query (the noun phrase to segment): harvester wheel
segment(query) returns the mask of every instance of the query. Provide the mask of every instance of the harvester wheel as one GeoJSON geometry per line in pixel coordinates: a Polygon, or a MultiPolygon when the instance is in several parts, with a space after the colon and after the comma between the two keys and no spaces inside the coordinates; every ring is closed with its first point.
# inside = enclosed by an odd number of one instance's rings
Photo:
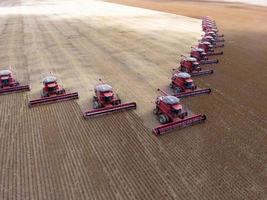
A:
{"type": "Polygon", "coordinates": [[[174,90],[175,93],[180,93],[182,91],[181,88],[177,87],[175,87],[174,90]]]}
{"type": "Polygon", "coordinates": [[[163,114],[159,115],[159,121],[161,124],[165,124],[169,122],[169,120],[168,116],[167,116],[163,114]]]}
{"type": "Polygon", "coordinates": [[[60,89],[57,93],[58,95],[66,93],[65,92],[65,90],[63,88],[61,91],[60,89]]]}
{"type": "Polygon", "coordinates": [[[46,92],[42,92],[41,95],[41,97],[48,97],[50,95],[46,92]]]}
{"type": "Polygon", "coordinates": [[[101,108],[102,107],[101,103],[97,102],[98,101],[93,101],[93,108],[96,109],[101,108]]]}
{"type": "Polygon", "coordinates": [[[93,96],[93,101],[97,101],[97,97],[95,96],[93,96]]]}
{"type": "Polygon", "coordinates": [[[115,101],[114,104],[115,105],[120,105],[121,104],[121,100],[119,99],[115,101]]]}

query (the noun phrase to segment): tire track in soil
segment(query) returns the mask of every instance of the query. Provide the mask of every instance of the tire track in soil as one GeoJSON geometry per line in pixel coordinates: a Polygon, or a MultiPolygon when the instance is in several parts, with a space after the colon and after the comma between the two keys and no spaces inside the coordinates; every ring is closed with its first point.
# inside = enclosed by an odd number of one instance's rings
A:
{"type": "MultiPolygon", "coordinates": [[[[12,68],[15,74],[20,74],[16,76],[20,82],[25,81],[27,74],[27,66],[25,66],[25,60],[23,56],[23,45],[18,45],[19,47],[15,45],[23,43],[22,37],[17,37],[17,33],[22,30],[22,21],[20,16],[7,16],[3,22],[4,26],[2,30],[1,38],[1,42],[2,56],[1,61],[6,64],[6,66],[10,65],[15,66],[12,68]]],[[[16,135],[19,131],[18,128],[22,125],[19,122],[18,118],[12,119],[5,119],[8,115],[9,111],[3,109],[0,111],[4,110],[5,115],[3,119],[6,123],[9,123],[5,120],[10,120],[16,122],[16,126],[10,128],[6,133],[11,135],[6,136],[7,140],[3,140],[10,148],[11,153],[7,150],[2,152],[8,157],[2,156],[3,160],[7,159],[6,163],[8,167],[2,166],[1,175],[3,175],[3,184],[7,187],[11,187],[14,191],[18,190],[20,191],[23,184],[20,178],[22,172],[20,162],[21,162],[20,156],[24,156],[17,150],[21,144],[17,142],[20,141],[20,137],[16,135]],[[5,172],[5,167],[7,171],[11,170],[13,173],[6,173],[10,176],[4,176],[5,172]],[[17,156],[10,158],[9,156],[13,154],[17,156]]],[[[14,114],[9,116],[20,116],[24,107],[19,107],[14,114]]],[[[7,103],[14,102],[11,98],[7,103]]],[[[23,99],[27,98],[23,95],[23,99]]],[[[3,128],[3,132],[7,131],[3,128]]],[[[13,99],[15,95],[11,95],[13,97],[13,99]]],[[[8,104],[5,106],[9,107],[8,104]]],[[[9,96],[4,96],[7,98],[9,96]]],[[[16,198],[19,199],[19,196],[16,198]]],[[[5,195],[5,193],[2,194],[5,195]]]]}
{"type": "MultiPolygon", "coordinates": [[[[116,77],[113,75],[110,76],[107,72],[108,72],[108,69],[101,70],[101,73],[98,73],[103,77],[111,77],[106,79],[108,80],[114,80],[114,78],[118,79],[113,83],[115,84],[120,81],[123,80],[123,77],[128,77],[126,78],[130,80],[135,79],[140,77],[137,77],[129,76],[129,70],[124,68],[119,67],[121,68],[119,70],[117,69],[121,73],[120,76],[116,75],[116,77]]],[[[90,49],[85,45],[84,44],[88,43],[76,41],[74,45],[73,43],[71,46],[73,50],[74,47],[75,49],[74,53],[81,52],[82,55],[84,51],[85,52],[90,52],[90,49]]],[[[123,89],[118,83],[116,86],[116,88],[119,92],[120,91],[124,90],[125,92],[120,92],[120,96],[124,97],[123,94],[127,94],[128,92],[128,96],[132,93],[132,98],[130,99],[134,99],[135,95],[136,96],[141,94],[135,93],[134,94],[132,90],[130,94],[129,92],[130,91],[125,91],[125,86],[123,89]]],[[[147,92],[147,94],[152,93],[156,93],[155,90],[156,92],[155,88],[150,88],[151,91],[147,92]]],[[[151,98],[147,98],[146,101],[148,101],[150,105],[151,99],[151,98]]],[[[141,91],[143,90],[147,90],[147,84],[145,88],[140,89],[141,91]]],[[[109,57],[109,55],[108,54],[104,54],[103,57],[109,57]]],[[[113,65],[112,64],[112,68],[118,68],[117,66],[113,65]]],[[[101,66],[105,65],[104,63],[100,63],[101,66]]],[[[100,47],[96,46],[95,49],[99,48],[100,47]]],[[[100,50],[99,54],[103,54],[100,50]]],[[[76,58],[70,58],[74,60],[76,58]]],[[[135,82],[139,82],[137,79],[135,82]]],[[[137,85],[137,87],[140,87],[140,85],[137,85]]],[[[93,43],[95,42],[89,41],[93,43]]],[[[95,77],[92,78],[96,79],[95,77]]],[[[88,40],[88,39],[89,38],[85,39],[88,40]]],[[[97,59],[96,62],[98,62],[97,59]]],[[[98,69],[97,69],[98,71],[100,70],[98,69]]],[[[56,25],[55,28],[56,30],[56,25]]],[[[140,103],[139,101],[138,104],[140,103]]]]}
{"type": "MultiPolygon", "coordinates": [[[[59,187],[65,183],[69,182],[67,181],[55,178],[53,181],[53,184],[55,181],[54,187],[52,186],[51,188],[53,189],[55,187],[59,187]],[[61,183],[59,184],[57,180],[61,181],[61,183]]],[[[41,58],[43,59],[40,59],[38,63],[35,64],[40,64],[40,65],[45,67],[46,62],[42,63],[44,62],[41,62],[47,59],[44,57],[41,58]]],[[[52,177],[56,177],[56,174],[54,174],[54,169],[53,169],[50,167],[48,167],[49,171],[49,173],[53,174],[50,176],[52,177]]],[[[51,125],[52,124],[55,122],[52,122],[47,124],[49,125],[45,128],[49,129],[51,125]]],[[[61,191],[60,193],[63,193],[64,190],[61,188],[57,189],[61,191]]],[[[42,119],[44,123],[45,122],[49,120],[48,119],[42,119]]],[[[33,26],[35,25],[30,22],[28,22],[33,26]]],[[[40,53],[38,54],[41,55],[44,53],[42,52],[40,53]]],[[[46,156],[49,157],[46,159],[50,159],[50,157],[46,156]]],[[[48,184],[46,185],[52,185],[50,184],[52,183],[48,184]]],[[[44,162],[49,162],[47,161],[46,161],[44,162]]],[[[51,164],[53,164],[52,161],[51,164]]],[[[53,167],[58,167],[56,166],[55,166],[53,167]]],[[[30,60],[29,62],[31,62],[30,60]]],[[[49,116],[48,114],[47,116],[49,116]]],[[[52,153],[51,155],[53,155],[52,153]]],[[[66,174],[68,174],[67,172],[66,174]]],[[[39,43],[40,45],[40,42],[39,43]]]]}
{"type": "MultiPolygon", "coordinates": [[[[236,199],[248,197],[248,193],[246,191],[248,188],[247,181],[242,174],[236,175],[236,171],[231,170],[227,175],[223,173],[224,171],[219,168],[219,164],[214,164],[207,170],[203,170],[201,162],[197,163],[193,163],[188,157],[197,161],[202,159],[206,162],[212,163],[215,161],[210,159],[208,153],[203,156],[197,157],[198,155],[189,156],[187,150],[189,142],[186,140],[195,139],[195,136],[189,135],[190,136],[182,135],[179,138],[180,142],[170,144],[168,140],[175,138],[172,136],[165,138],[155,139],[143,126],[138,116],[133,112],[129,112],[121,115],[117,114],[113,116],[108,116],[102,118],[103,121],[96,119],[86,122],[81,120],[78,106],[73,102],[65,102],[55,105],[46,106],[30,110],[26,109],[23,113],[31,122],[32,126],[28,126],[26,133],[32,137],[34,145],[32,146],[34,168],[34,172],[37,178],[33,175],[33,180],[37,179],[36,183],[37,187],[36,197],[47,199],[46,194],[48,191],[48,196],[52,198],[61,193],[59,188],[55,185],[61,182],[58,182],[50,187],[47,184],[53,180],[51,170],[55,166],[60,166],[62,161],[58,159],[59,150],[61,147],[73,147],[64,149],[66,155],[70,154],[69,159],[65,162],[69,162],[72,158],[77,157],[76,162],[70,166],[66,164],[66,168],[69,168],[70,174],[74,173],[83,169],[88,171],[92,171],[88,168],[90,161],[87,156],[82,163],[82,157],[78,155],[82,151],[82,144],[84,144],[84,150],[88,148],[88,144],[91,144],[94,153],[97,158],[99,158],[99,167],[105,166],[101,168],[105,171],[105,176],[108,181],[112,191],[116,191],[120,190],[118,196],[125,197],[134,198],[131,191],[127,191],[130,186],[123,186],[128,182],[124,180],[134,179],[135,183],[141,180],[136,180],[131,176],[145,174],[144,169],[155,168],[149,173],[147,171],[148,180],[144,176],[145,181],[141,185],[136,184],[134,188],[137,192],[142,186],[145,188],[143,193],[138,197],[142,197],[147,193],[148,197],[161,198],[167,197],[157,193],[154,194],[150,187],[158,189],[158,185],[165,181],[152,176],[166,177],[167,180],[168,173],[161,175],[154,164],[157,163],[160,169],[166,169],[168,166],[168,171],[170,176],[179,172],[176,168],[181,169],[180,174],[182,177],[177,176],[169,177],[171,180],[169,185],[177,186],[178,184],[174,181],[179,181],[185,179],[190,183],[196,183],[189,173],[192,169],[193,173],[211,170],[212,175],[209,175],[207,182],[211,182],[209,186],[214,192],[212,198],[209,192],[201,194],[203,198],[223,199],[233,197],[231,192],[236,192],[228,189],[233,186],[240,187],[240,193],[245,192],[242,194],[235,194],[237,198],[236,199]],[[144,168],[142,165],[137,167],[136,171],[132,172],[129,165],[122,165],[117,159],[111,159],[109,155],[114,155],[114,158],[122,157],[124,162],[135,163],[144,160],[143,162],[144,168]],[[139,158],[137,153],[133,150],[137,149],[140,150],[144,148],[147,144],[149,149],[142,155],[142,159],[139,158]],[[48,133],[48,123],[44,124],[44,121],[52,122],[57,121],[61,124],[53,126],[52,130],[48,133]],[[53,137],[50,138],[50,132],[56,132],[55,137],[57,141],[54,148],[50,148],[53,141],[53,137]],[[46,153],[48,157],[52,156],[46,160],[49,164],[42,163],[39,158],[41,156],[46,153]],[[222,180],[225,185],[222,185],[217,182],[212,180],[213,177],[223,177],[218,181],[222,180]],[[108,133],[103,127],[108,120],[112,117],[112,119],[108,128],[108,133]],[[81,128],[81,131],[69,131],[72,127],[81,128]],[[141,123],[141,127],[146,130],[137,131],[138,127],[137,123],[141,123]],[[41,178],[47,178],[51,181],[41,182],[41,178]],[[82,168],[75,167],[75,163],[80,163],[82,168]],[[237,184],[227,185],[229,182],[228,178],[233,183],[237,182],[237,184]],[[120,127],[120,131],[118,133],[114,130],[118,127],[120,127]],[[217,195],[221,192],[227,192],[228,194],[217,195]],[[115,181],[118,187],[111,186],[115,181]],[[187,161],[184,163],[180,163],[180,159],[187,161]],[[131,126],[130,130],[128,129],[129,121],[130,121],[131,126]],[[107,146],[107,149],[103,149],[103,144],[107,146]],[[118,145],[115,150],[113,143],[118,145]],[[239,185],[244,180],[245,185],[239,185]],[[68,137],[69,141],[62,141],[68,137]],[[122,177],[117,176],[124,172],[122,177]],[[128,159],[132,154],[134,158],[128,159]],[[131,147],[132,147],[131,151],[126,151],[131,147]],[[149,162],[149,166],[146,168],[147,162],[149,162]],[[144,139],[151,141],[147,143],[144,139]],[[150,155],[155,155],[155,158],[151,157],[150,155]],[[138,140],[142,145],[135,141],[138,140]],[[172,172],[171,167],[175,168],[172,172]],[[131,115],[130,119],[126,117],[131,115]],[[157,143],[155,145],[151,140],[157,143]],[[51,167],[51,169],[46,169],[47,167],[51,167]],[[157,182],[152,182],[156,180],[160,180],[157,182]],[[61,134],[65,136],[61,138],[61,134]],[[158,147],[162,145],[162,149],[158,147]],[[55,187],[54,191],[51,187],[55,187]],[[127,152],[127,155],[122,155],[127,152]],[[112,177],[113,181],[109,179],[112,177]],[[129,176],[127,173],[129,170],[129,176]]],[[[8,127],[8,132],[4,135],[7,143],[0,143],[4,150],[5,151],[11,153],[7,155],[14,155],[15,151],[19,152],[19,149],[15,149],[11,142],[14,141],[20,141],[21,136],[16,136],[13,140],[6,137],[14,136],[12,130],[18,131],[14,124],[18,120],[25,119],[25,117],[21,117],[16,120],[9,115],[9,121],[0,120],[0,124],[8,127]]],[[[19,94],[14,94],[12,97],[14,102],[12,102],[13,108],[12,113],[16,114],[17,110],[22,106],[17,103],[25,101],[24,96],[21,98],[17,98],[19,94]]],[[[0,102],[1,110],[9,111],[6,106],[11,102],[10,100],[11,96],[4,96],[4,103],[0,102]]],[[[11,188],[11,193],[9,190],[1,195],[5,198],[12,198],[13,194],[19,196],[16,190],[11,188]]],[[[73,193],[69,194],[69,188],[75,184],[72,176],[70,185],[63,185],[64,189],[69,196],[75,195],[73,193]]],[[[177,197],[187,197],[182,195],[180,190],[178,192],[176,187],[177,197]]],[[[12,165],[16,162],[14,158],[13,161],[9,161],[7,165],[12,165]]],[[[92,179],[92,177],[84,177],[85,182],[92,179]]],[[[170,186],[166,186],[166,191],[171,191],[170,186]]],[[[97,196],[98,198],[107,197],[108,193],[102,196],[97,196]]],[[[1,178],[4,173],[4,166],[1,171],[1,178]]],[[[185,184],[177,189],[187,188],[185,184]]],[[[100,186],[100,194],[104,189],[104,187],[100,186]]],[[[205,187],[205,185],[199,186],[197,183],[195,187],[205,187]]],[[[64,170],[61,175],[67,175],[64,170]]],[[[198,195],[201,191],[195,190],[198,195]]],[[[9,180],[8,185],[13,185],[9,180]]],[[[89,154],[89,150],[83,153],[89,154]]],[[[184,193],[189,199],[188,193],[184,193]]],[[[53,174],[60,174],[60,172],[56,172],[53,174]]],[[[93,198],[96,196],[90,196],[88,193],[88,196],[93,198]]],[[[25,165],[25,163],[20,163],[20,165],[25,165]]],[[[11,178],[12,183],[15,179],[11,178]]],[[[93,191],[90,187],[89,192],[93,191]]],[[[94,179],[98,179],[96,175],[94,179]]],[[[107,191],[111,191],[109,187],[107,191]]],[[[170,195],[175,197],[175,194],[170,195]]],[[[5,160],[9,159],[7,156],[5,160]]],[[[9,167],[8,170],[12,171],[9,167]]],[[[0,190],[3,191],[4,187],[0,190]]],[[[22,146],[18,146],[20,149],[22,146]]]]}

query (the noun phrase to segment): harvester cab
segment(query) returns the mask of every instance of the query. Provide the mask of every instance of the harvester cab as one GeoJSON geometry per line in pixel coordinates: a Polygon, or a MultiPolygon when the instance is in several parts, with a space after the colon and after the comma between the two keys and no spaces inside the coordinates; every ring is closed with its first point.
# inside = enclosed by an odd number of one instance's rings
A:
{"type": "Polygon", "coordinates": [[[198,46],[198,48],[200,48],[204,49],[204,50],[206,53],[215,51],[213,50],[213,46],[210,42],[206,41],[203,42],[200,42],[198,46]]]}
{"type": "Polygon", "coordinates": [[[210,36],[214,39],[218,38],[217,37],[216,33],[212,31],[209,31],[205,33],[205,36],[210,36]]]}
{"type": "Polygon", "coordinates": [[[195,115],[188,117],[188,113],[183,108],[183,107],[180,102],[180,99],[174,96],[170,95],[169,95],[165,92],[159,89],[157,90],[160,91],[165,95],[157,97],[156,101],[155,102],[156,107],[153,111],[153,113],[157,116],[158,120],[162,125],[156,127],[152,130],[154,134],[159,135],[160,135],[169,131],[173,129],[186,127],[194,124],[202,122],[206,120],[206,116],[204,115],[195,115]]]}
{"type": "Polygon", "coordinates": [[[223,53],[223,51],[219,51],[215,52],[214,50],[214,46],[215,48],[219,47],[223,47],[224,45],[215,46],[211,45],[211,43],[207,41],[203,41],[205,42],[201,42],[198,44],[198,48],[200,48],[204,49],[205,52],[207,56],[220,55],[224,54],[223,53]]]}
{"type": "Polygon", "coordinates": [[[180,103],[180,99],[174,96],[168,95],[164,96],[161,96],[157,97],[155,104],[156,104],[156,107],[153,112],[154,112],[154,114],[158,115],[158,119],[161,124],[165,124],[171,122],[172,122],[178,119],[182,119],[187,116],[187,112],[183,110],[183,108],[181,104],[180,103]]]}
{"type": "Polygon", "coordinates": [[[191,49],[190,56],[196,58],[198,62],[203,60],[207,60],[208,59],[206,55],[205,50],[201,48],[196,48],[192,47],[191,49]]]}
{"type": "Polygon", "coordinates": [[[94,89],[95,93],[93,104],[93,108],[96,109],[98,108],[110,106],[117,105],[121,104],[121,100],[119,98],[117,94],[114,94],[113,89],[110,85],[106,84],[98,84],[100,85],[96,85],[94,89]]]}
{"type": "Polygon", "coordinates": [[[203,24],[203,31],[211,30],[212,29],[216,28],[216,26],[214,25],[209,24],[205,24],[204,26],[203,24]]]}
{"type": "Polygon", "coordinates": [[[136,102],[124,103],[122,104],[118,94],[117,94],[113,92],[113,88],[108,84],[104,83],[99,83],[101,84],[96,85],[94,89],[95,95],[93,98],[93,110],[89,110],[84,112],[84,118],[86,119],[103,115],[126,110],[136,109],[136,102]]]}
{"type": "Polygon", "coordinates": [[[218,30],[216,29],[208,29],[206,30],[205,31],[205,35],[209,35],[213,37],[214,39],[219,38],[223,38],[224,36],[224,34],[218,34],[218,30]]]}
{"type": "Polygon", "coordinates": [[[216,40],[211,36],[207,35],[208,36],[204,36],[201,40],[203,42],[208,41],[206,42],[210,42],[212,45],[216,44],[216,40]]]}
{"type": "Polygon", "coordinates": [[[30,101],[28,105],[29,105],[29,107],[41,105],[45,104],[56,103],[58,102],[72,100],[77,99],[79,98],[78,93],[79,92],[66,93],[65,89],[60,85],[58,84],[57,77],[52,75],[49,75],[44,78],[42,82],[43,84],[43,86],[41,94],[41,98],[33,100],[30,101]]]}
{"type": "Polygon", "coordinates": [[[21,85],[14,79],[13,74],[11,70],[0,70],[0,94],[4,94],[8,93],[17,92],[29,91],[30,90],[30,86],[28,85],[21,85]]]}
{"type": "Polygon", "coordinates": [[[180,62],[180,70],[183,72],[187,72],[189,73],[195,71],[200,71],[201,69],[199,63],[198,63],[196,58],[192,57],[187,57],[183,56],[182,60],[180,62]]]}
{"type": "Polygon", "coordinates": [[[46,77],[43,80],[43,85],[44,85],[42,93],[42,97],[47,97],[63,94],[65,93],[65,89],[62,86],[58,85],[57,80],[58,79],[54,76],[51,75],[46,77]]]}
{"type": "Polygon", "coordinates": [[[214,38],[210,35],[206,35],[205,37],[204,35],[200,41],[201,42],[210,42],[213,46],[213,48],[217,48],[224,47],[224,44],[217,44],[225,41],[223,40],[225,39],[220,39],[214,38]]]}
{"type": "Polygon", "coordinates": [[[1,80],[0,84],[1,88],[3,88],[7,86],[12,86],[17,84],[13,78],[12,76],[12,72],[9,70],[1,70],[0,73],[0,82],[1,80]]]}
{"type": "Polygon", "coordinates": [[[196,89],[196,86],[191,78],[191,75],[185,72],[177,72],[179,73],[174,73],[171,79],[172,81],[170,85],[170,86],[174,91],[176,93],[186,92],[190,92],[196,89]]]}
{"type": "Polygon", "coordinates": [[[196,48],[192,47],[192,49],[190,53],[190,56],[196,58],[197,60],[200,64],[200,65],[215,64],[219,63],[219,60],[217,59],[210,59],[208,58],[206,53],[205,53],[204,49],[200,48],[196,48]]]}
{"type": "MultiPolygon", "coordinates": [[[[213,70],[202,70],[201,66],[199,66],[205,62],[199,61],[201,63],[197,62],[197,59],[193,57],[184,57],[181,61],[179,71],[188,73],[192,76],[200,76],[210,74],[214,73],[213,72],[213,70]]],[[[206,62],[208,61],[204,61],[206,62]]]]}

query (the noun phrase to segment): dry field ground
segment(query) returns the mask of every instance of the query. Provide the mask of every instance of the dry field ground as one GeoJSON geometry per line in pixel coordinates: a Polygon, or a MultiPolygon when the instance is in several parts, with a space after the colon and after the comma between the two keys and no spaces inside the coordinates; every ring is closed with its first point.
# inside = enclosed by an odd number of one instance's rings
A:
{"type": "MultiPolygon", "coordinates": [[[[210,87],[214,90],[212,95],[193,98],[182,102],[194,112],[207,114],[208,119],[207,123],[171,133],[158,138],[152,135],[151,128],[157,123],[151,112],[158,87],[163,87],[168,84],[171,70],[177,65],[178,55],[187,52],[190,46],[194,45],[201,34],[199,19],[98,1],[81,0],[77,1],[36,0],[6,0],[0,2],[0,69],[12,64],[18,80],[32,85],[32,92],[0,96],[0,199],[159,199],[267,199],[266,132],[267,128],[266,79],[267,53],[266,42],[267,24],[260,24],[266,15],[266,10],[262,8],[241,6],[234,4],[215,4],[216,9],[224,9],[229,12],[227,20],[223,20],[221,12],[216,13],[203,8],[204,2],[197,6],[200,11],[199,15],[213,14],[226,36],[225,56],[221,57],[221,63],[215,67],[216,74],[209,77],[197,78],[196,82],[202,87],[210,87]],[[91,107],[90,100],[93,94],[92,88],[97,83],[99,78],[106,80],[116,88],[123,101],[138,101],[138,110],[101,117],[86,121],[81,116],[81,110],[91,107]],[[72,101],[28,109],[27,105],[28,99],[38,97],[41,86],[40,80],[50,71],[57,75],[64,86],[70,91],[78,90],[81,98],[77,101],[72,101]]],[[[160,1],[120,0],[121,3],[178,13],[177,5],[181,14],[186,15],[195,8],[193,1],[189,3],[170,1],[164,3],[160,1]]]]}

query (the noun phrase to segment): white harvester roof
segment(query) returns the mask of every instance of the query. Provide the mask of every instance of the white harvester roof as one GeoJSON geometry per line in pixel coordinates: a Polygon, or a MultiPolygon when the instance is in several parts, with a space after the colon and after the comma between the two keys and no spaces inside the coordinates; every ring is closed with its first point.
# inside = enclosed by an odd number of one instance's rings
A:
{"type": "Polygon", "coordinates": [[[185,60],[188,61],[193,62],[197,62],[197,59],[193,57],[186,57],[185,60]]]}
{"type": "Polygon", "coordinates": [[[180,99],[174,96],[169,95],[167,96],[163,96],[161,97],[163,102],[169,105],[172,105],[180,103],[180,99]]]}
{"type": "Polygon", "coordinates": [[[215,34],[215,32],[213,31],[210,31],[206,33],[210,34],[215,34]]]}
{"type": "Polygon", "coordinates": [[[211,43],[207,41],[203,41],[205,42],[201,42],[206,45],[211,45],[211,43]]]}
{"type": "Polygon", "coordinates": [[[112,87],[110,85],[106,84],[100,84],[96,86],[96,90],[101,92],[105,92],[112,91],[112,87]]]}
{"type": "Polygon", "coordinates": [[[12,72],[9,70],[0,70],[0,76],[6,76],[11,74],[12,72]]]}
{"type": "Polygon", "coordinates": [[[203,38],[211,39],[215,39],[211,36],[206,36],[203,38]]]}
{"type": "Polygon", "coordinates": [[[179,78],[185,78],[183,79],[191,78],[191,75],[185,72],[178,72],[180,73],[176,73],[175,76],[179,78]]]}
{"type": "Polygon", "coordinates": [[[43,79],[43,82],[44,84],[56,82],[57,80],[58,79],[54,76],[51,75],[46,77],[43,79]]]}

